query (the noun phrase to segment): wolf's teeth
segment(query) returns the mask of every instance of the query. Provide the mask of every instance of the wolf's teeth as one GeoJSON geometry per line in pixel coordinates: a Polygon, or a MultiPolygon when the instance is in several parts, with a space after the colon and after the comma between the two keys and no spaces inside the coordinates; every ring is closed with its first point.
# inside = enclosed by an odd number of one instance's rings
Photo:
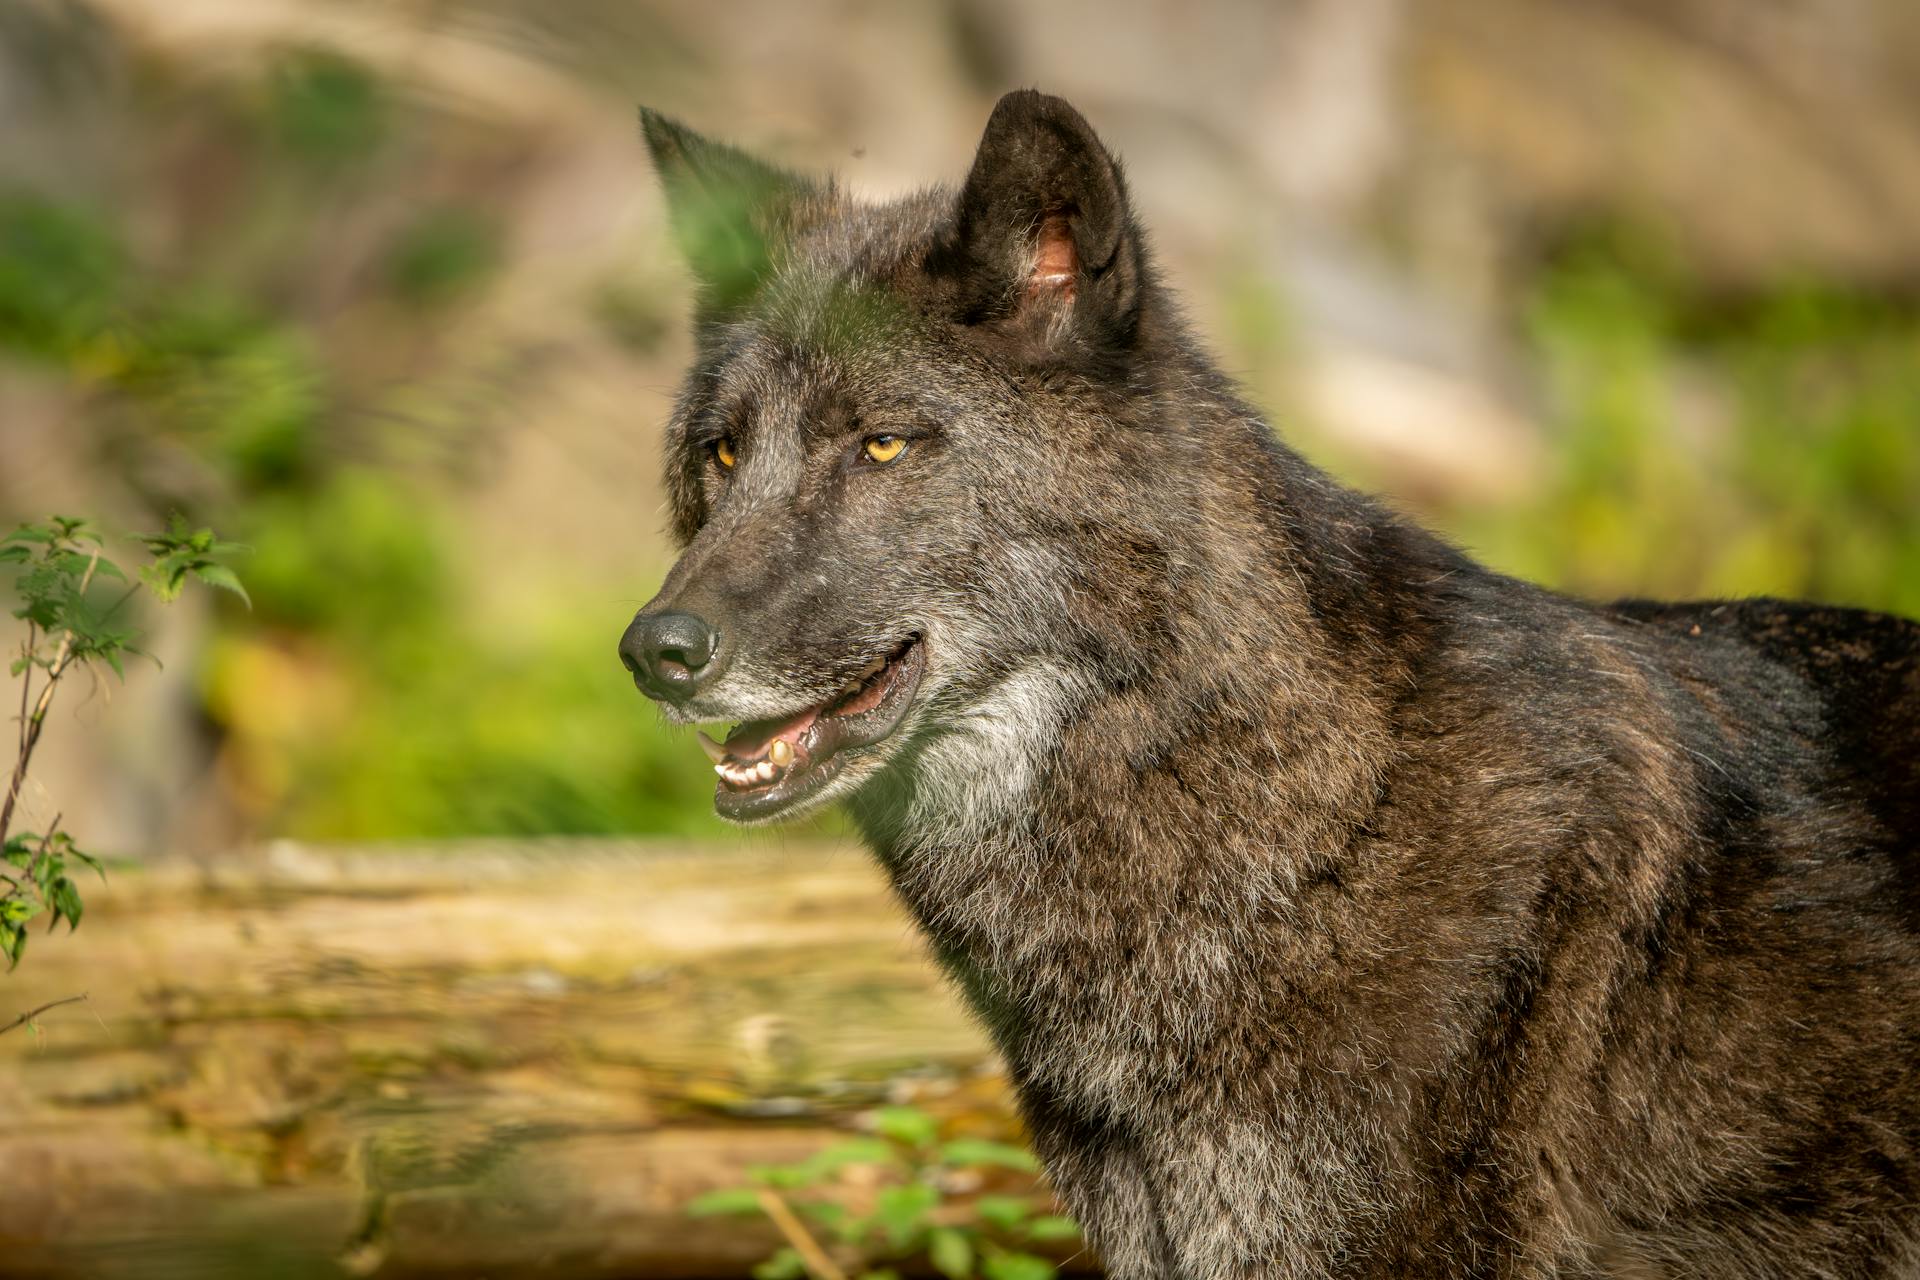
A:
{"type": "Polygon", "coordinates": [[[730,767],[725,762],[713,764],[714,772],[724,778],[729,777],[731,773],[730,767]]]}
{"type": "Polygon", "coordinates": [[[776,739],[771,745],[769,751],[769,758],[774,765],[784,767],[791,763],[794,757],[794,750],[790,742],[784,739],[776,739]]]}
{"type": "Polygon", "coordinates": [[[763,781],[772,779],[776,771],[774,765],[771,761],[763,760],[756,767],[754,771],[756,777],[763,781]]]}

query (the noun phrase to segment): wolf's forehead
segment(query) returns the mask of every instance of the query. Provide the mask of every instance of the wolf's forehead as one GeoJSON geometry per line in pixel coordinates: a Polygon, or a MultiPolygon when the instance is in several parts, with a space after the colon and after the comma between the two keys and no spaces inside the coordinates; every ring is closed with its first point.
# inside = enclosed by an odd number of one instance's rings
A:
{"type": "Polygon", "coordinates": [[[854,361],[876,352],[888,353],[915,330],[915,317],[905,298],[893,288],[890,280],[858,269],[847,269],[801,260],[787,264],[765,285],[749,319],[760,345],[782,352],[806,352],[820,359],[854,361]]]}
{"type": "Polygon", "coordinates": [[[723,347],[721,384],[762,399],[786,399],[802,394],[813,396],[837,387],[853,395],[857,389],[909,382],[924,359],[928,326],[912,307],[885,285],[854,278],[831,276],[795,267],[767,286],[750,313],[731,325],[723,347]]]}
{"type": "Polygon", "coordinates": [[[808,264],[819,270],[848,277],[882,278],[921,258],[951,214],[954,197],[948,189],[932,188],[893,201],[873,203],[841,198],[795,235],[790,261],[808,264]]]}
{"type": "Polygon", "coordinates": [[[871,408],[872,401],[886,398],[890,379],[884,358],[846,343],[819,341],[817,328],[795,329],[780,325],[754,326],[740,334],[721,375],[716,405],[739,429],[754,433],[820,434],[841,431],[871,408]]]}

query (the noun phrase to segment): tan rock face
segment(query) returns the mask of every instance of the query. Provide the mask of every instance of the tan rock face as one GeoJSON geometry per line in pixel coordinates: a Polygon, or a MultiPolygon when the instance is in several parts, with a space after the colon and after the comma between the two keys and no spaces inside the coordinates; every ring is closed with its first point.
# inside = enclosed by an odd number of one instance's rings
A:
{"type": "Polygon", "coordinates": [[[1516,233],[1561,219],[1616,213],[1640,217],[1672,237],[1689,267],[1707,282],[1742,288],[1801,272],[1837,276],[1865,283],[1910,281],[1920,263],[1920,101],[1916,94],[1914,20],[1910,6],[1875,0],[1829,0],[1785,10],[1718,3],[1559,5],[1506,0],[1469,0],[1454,4],[1410,6],[1402,86],[1407,150],[1415,159],[1457,157],[1470,171],[1486,216],[1516,233]]]}

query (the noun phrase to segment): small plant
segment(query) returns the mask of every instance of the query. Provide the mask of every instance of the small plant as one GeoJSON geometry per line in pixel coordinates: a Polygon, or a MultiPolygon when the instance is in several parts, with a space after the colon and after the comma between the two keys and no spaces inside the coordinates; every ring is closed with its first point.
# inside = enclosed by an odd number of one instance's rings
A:
{"type": "MultiPolygon", "coordinates": [[[[64,920],[72,931],[82,919],[83,903],[70,871],[79,863],[105,877],[99,861],[76,845],[57,815],[38,832],[11,830],[16,807],[56,693],[75,672],[101,663],[124,681],[124,656],[143,656],[138,633],[120,611],[143,586],[162,603],[174,600],[191,578],[247,598],[239,579],[219,558],[239,548],[217,540],[209,529],[193,530],[177,515],[165,532],[137,536],[151,558],[135,581],[104,555],[104,541],[86,520],[56,516],[44,522],[22,525],[0,541],[0,565],[15,566],[16,617],[26,622],[26,635],[9,673],[20,682],[16,757],[0,809],[0,951],[12,971],[26,948],[29,922],[44,913],[50,914],[49,931],[64,920]]],[[[0,1033],[30,1021],[50,1004],[0,1027],[0,1033]]]]}
{"type": "Polygon", "coordinates": [[[924,1262],[949,1280],[1054,1280],[1055,1265],[1028,1249],[1079,1239],[1074,1221],[1051,1212],[1035,1189],[1022,1194],[975,1194],[991,1171],[1010,1171],[1032,1180],[1039,1170],[1034,1158],[1021,1148],[973,1137],[940,1141],[937,1120],[914,1107],[887,1107],[876,1112],[876,1136],[840,1142],[795,1165],[757,1166],[749,1172],[752,1185],[708,1193],[688,1206],[692,1215],[765,1215],[789,1243],[754,1269],[755,1280],[899,1280],[895,1265],[924,1262]]]}

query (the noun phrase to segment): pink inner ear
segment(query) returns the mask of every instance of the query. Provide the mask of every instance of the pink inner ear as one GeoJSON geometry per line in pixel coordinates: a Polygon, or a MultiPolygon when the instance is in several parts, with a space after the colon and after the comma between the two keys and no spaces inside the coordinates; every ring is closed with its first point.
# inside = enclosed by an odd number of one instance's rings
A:
{"type": "Polygon", "coordinates": [[[1036,237],[1034,262],[1027,289],[1027,297],[1033,301],[1044,295],[1069,303],[1073,298],[1078,263],[1069,220],[1065,213],[1048,214],[1042,221],[1036,237]]]}

